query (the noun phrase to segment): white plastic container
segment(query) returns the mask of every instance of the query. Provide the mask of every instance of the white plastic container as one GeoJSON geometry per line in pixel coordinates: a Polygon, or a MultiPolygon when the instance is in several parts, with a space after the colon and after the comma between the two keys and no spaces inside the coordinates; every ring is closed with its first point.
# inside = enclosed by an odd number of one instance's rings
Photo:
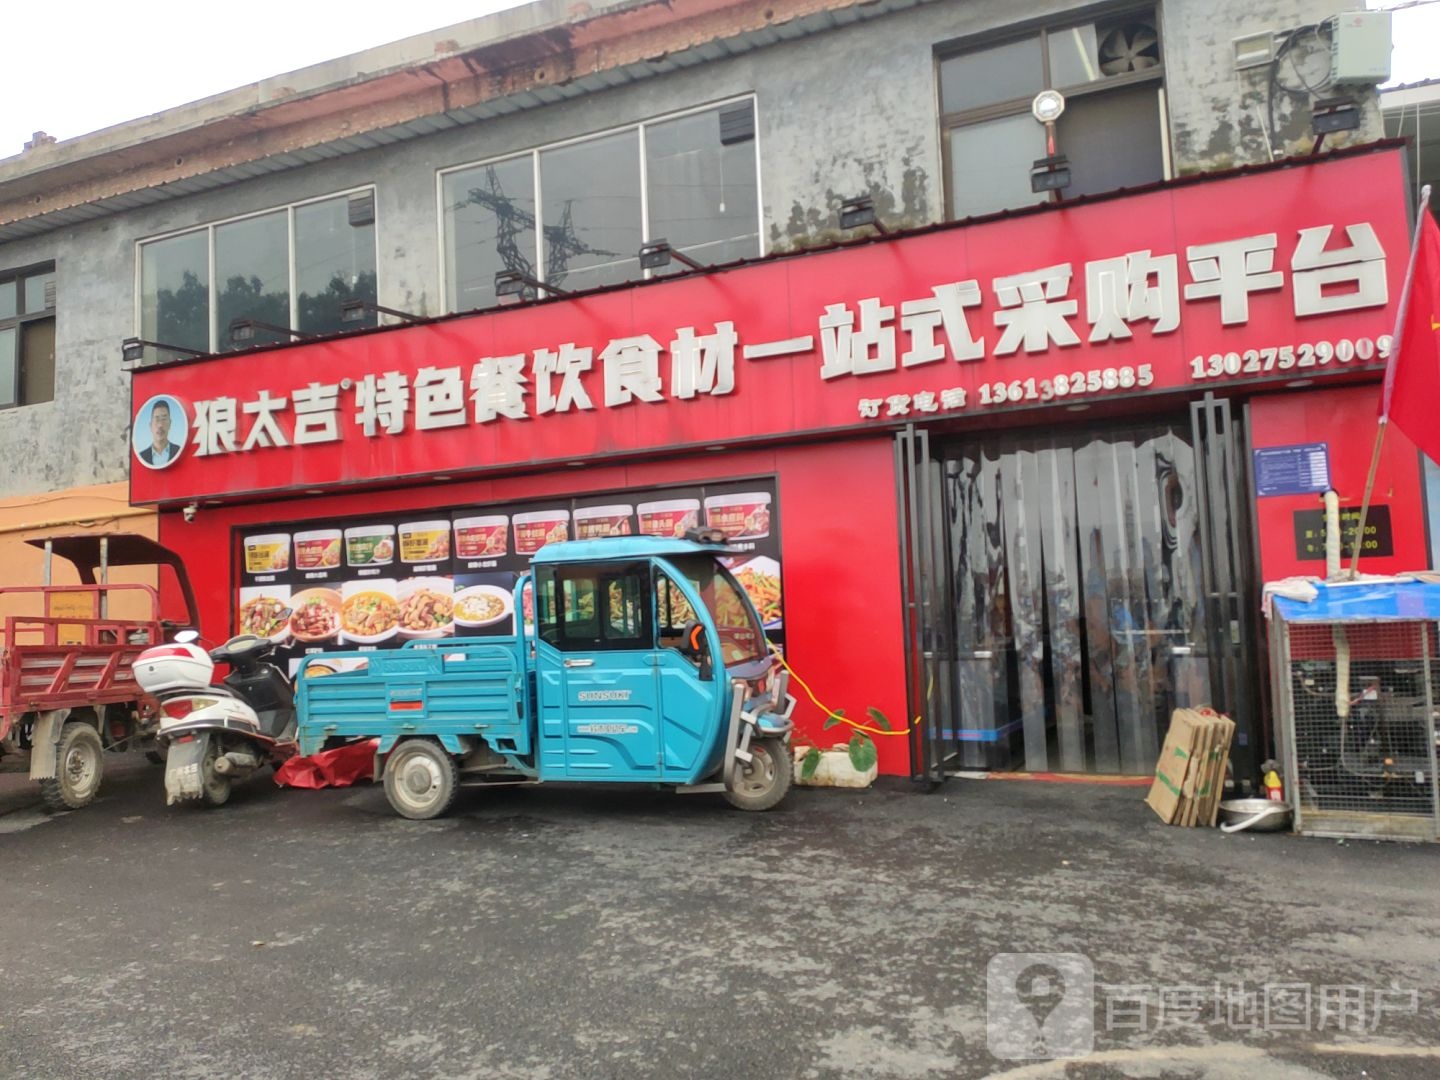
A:
{"type": "Polygon", "coordinates": [[[721,529],[728,539],[760,539],[770,534],[770,509],[771,497],[768,492],[746,492],[707,497],[704,502],[707,527],[721,529]]]}
{"type": "Polygon", "coordinates": [[[515,539],[515,550],[517,554],[531,554],[550,543],[565,541],[569,539],[570,512],[564,509],[554,509],[516,514],[513,519],[515,539]]]}
{"type": "Polygon", "coordinates": [[[398,528],[400,561],[410,564],[431,563],[449,560],[450,553],[451,524],[449,520],[432,520],[403,523],[398,528]]]}
{"type": "Polygon", "coordinates": [[[152,694],[187,688],[202,690],[210,685],[215,665],[206,650],[193,643],[171,643],[152,647],[142,652],[134,661],[133,669],[136,680],[142,689],[152,694]]]}
{"type": "Polygon", "coordinates": [[[303,571],[339,568],[342,557],[342,531],[337,529],[322,529],[296,533],[294,537],[294,557],[295,569],[303,571]]]}
{"type": "Polygon", "coordinates": [[[373,525],[348,528],[344,531],[347,564],[353,567],[382,566],[392,564],[395,554],[395,527],[388,525],[373,525]]]}
{"type": "Polygon", "coordinates": [[[672,538],[682,538],[688,530],[698,528],[701,503],[696,499],[674,499],[643,503],[637,507],[640,533],[644,535],[672,538]]]}
{"type": "Polygon", "coordinates": [[[289,534],[265,534],[261,535],[246,536],[243,541],[245,571],[250,574],[263,574],[287,571],[290,566],[290,548],[291,538],[289,534]]]}
{"type": "Polygon", "coordinates": [[[575,537],[578,540],[631,535],[632,530],[630,521],[633,507],[627,504],[610,505],[576,508],[573,517],[575,537]]]}
{"type": "Polygon", "coordinates": [[[488,515],[460,518],[454,520],[455,556],[462,559],[498,558],[508,554],[509,517],[505,515],[488,515]]]}

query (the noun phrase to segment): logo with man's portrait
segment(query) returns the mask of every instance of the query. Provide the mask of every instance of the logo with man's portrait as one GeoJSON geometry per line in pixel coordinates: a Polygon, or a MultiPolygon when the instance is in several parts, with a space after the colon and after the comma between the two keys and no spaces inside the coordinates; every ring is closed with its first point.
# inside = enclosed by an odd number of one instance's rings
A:
{"type": "Polygon", "coordinates": [[[135,457],[144,466],[151,469],[162,469],[171,465],[179,458],[185,446],[189,428],[188,414],[179,400],[169,395],[157,395],[144,402],[135,417],[132,440],[135,457]]]}

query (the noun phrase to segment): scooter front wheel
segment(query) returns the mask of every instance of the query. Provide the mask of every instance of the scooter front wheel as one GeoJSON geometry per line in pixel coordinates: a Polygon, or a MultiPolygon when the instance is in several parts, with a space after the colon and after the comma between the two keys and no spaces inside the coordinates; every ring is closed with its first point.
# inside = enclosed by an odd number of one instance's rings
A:
{"type": "Polygon", "coordinates": [[[384,768],[384,786],[388,801],[397,813],[413,820],[424,820],[440,816],[447,812],[453,803],[458,790],[458,773],[453,757],[438,744],[428,740],[416,739],[401,743],[391,754],[384,768]]]}
{"type": "Polygon", "coordinates": [[[753,759],[749,762],[737,762],[731,788],[725,792],[725,797],[731,805],[743,810],[757,812],[771,809],[782,800],[790,788],[793,778],[793,762],[784,741],[776,739],[760,739],[752,742],[749,749],[753,759]]]}

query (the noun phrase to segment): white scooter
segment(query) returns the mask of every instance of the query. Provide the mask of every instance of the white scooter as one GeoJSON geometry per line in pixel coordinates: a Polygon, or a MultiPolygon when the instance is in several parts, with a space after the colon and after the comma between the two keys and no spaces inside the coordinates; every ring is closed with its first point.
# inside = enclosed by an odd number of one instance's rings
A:
{"type": "Polygon", "coordinates": [[[156,741],[166,756],[167,805],[197,799],[207,806],[219,806],[228,800],[232,781],[246,776],[268,763],[277,767],[296,752],[294,694],[291,684],[277,667],[265,659],[276,647],[268,638],[240,634],[207,654],[191,631],[173,643],[156,646],[141,653],[133,665],[138,684],[157,699],[161,710],[156,741]],[[228,663],[232,669],[219,686],[210,684],[216,663],[228,663]]]}

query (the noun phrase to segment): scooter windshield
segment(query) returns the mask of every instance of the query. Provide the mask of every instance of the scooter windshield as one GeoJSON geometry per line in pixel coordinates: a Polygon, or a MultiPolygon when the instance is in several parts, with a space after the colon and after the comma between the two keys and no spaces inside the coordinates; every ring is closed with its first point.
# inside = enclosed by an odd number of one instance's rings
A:
{"type": "Polygon", "coordinates": [[[670,562],[681,571],[699,594],[719,633],[723,663],[728,666],[764,658],[767,650],[763,630],[742,587],[726,568],[712,557],[704,555],[670,557],[670,562]]]}

